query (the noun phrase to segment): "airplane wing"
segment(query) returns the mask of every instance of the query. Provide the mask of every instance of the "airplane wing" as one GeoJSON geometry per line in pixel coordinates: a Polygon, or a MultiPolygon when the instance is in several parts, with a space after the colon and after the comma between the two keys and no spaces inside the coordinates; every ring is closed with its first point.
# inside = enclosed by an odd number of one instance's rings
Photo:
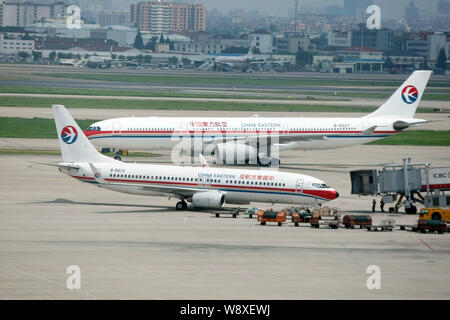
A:
{"type": "Polygon", "coordinates": [[[56,164],[52,163],[34,162],[35,163],[43,165],[52,166],[60,168],[75,169],[80,169],[80,166],[71,164],[69,163],[62,163],[56,164]]]}
{"type": "Polygon", "coordinates": [[[157,192],[165,194],[182,199],[186,197],[191,197],[194,193],[200,192],[211,191],[210,189],[178,186],[173,186],[151,185],[144,185],[135,183],[121,182],[113,182],[105,180],[102,176],[100,171],[90,162],[89,165],[94,174],[94,179],[98,182],[100,186],[132,186],[136,187],[141,190],[145,190],[150,191],[157,192]]]}

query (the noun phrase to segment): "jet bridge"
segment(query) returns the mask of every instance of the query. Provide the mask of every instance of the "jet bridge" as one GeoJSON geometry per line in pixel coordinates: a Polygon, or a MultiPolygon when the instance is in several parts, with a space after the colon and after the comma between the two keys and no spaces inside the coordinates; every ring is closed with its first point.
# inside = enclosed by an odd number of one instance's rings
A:
{"type": "Polygon", "coordinates": [[[384,203],[392,203],[396,201],[395,206],[389,210],[398,212],[399,207],[404,205],[406,213],[416,213],[417,209],[414,203],[418,202],[427,206],[450,206],[450,195],[445,195],[444,191],[450,190],[450,167],[436,168],[431,168],[429,163],[412,163],[411,158],[403,159],[403,164],[386,164],[381,170],[375,169],[350,171],[351,185],[351,193],[361,195],[382,195],[384,203]],[[422,195],[423,192],[427,192],[425,196],[422,195]]]}

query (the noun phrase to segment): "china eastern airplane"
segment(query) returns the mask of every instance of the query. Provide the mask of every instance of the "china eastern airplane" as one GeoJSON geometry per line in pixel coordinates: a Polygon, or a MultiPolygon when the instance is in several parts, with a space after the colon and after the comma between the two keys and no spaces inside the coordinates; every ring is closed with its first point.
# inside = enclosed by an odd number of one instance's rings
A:
{"type": "Polygon", "coordinates": [[[226,203],[233,204],[247,204],[251,202],[280,203],[302,205],[314,205],[338,198],[339,194],[319,179],[306,175],[287,172],[260,170],[247,170],[203,167],[185,167],[169,165],[132,164],[119,161],[101,154],[97,151],[87,138],[64,106],[54,104],[53,109],[63,162],[53,165],[58,167],[61,172],[80,181],[94,184],[106,189],[135,195],[172,197],[180,200],[176,205],[176,210],[183,210],[187,208],[187,201],[192,203],[195,208],[222,208],[226,203]]]}
{"type": "MultiPolygon", "coordinates": [[[[360,118],[276,118],[254,117],[239,118],[225,117],[130,117],[105,120],[92,124],[85,132],[89,139],[97,146],[119,150],[137,150],[170,149],[180,143],[179,138],[190,138],[195,146],[198,139],[203,149],[209,147],[216,158],[216,163],[222,163],[226,159],[243,159],[247,162],[256,163],[279,163],[278,159],[271,154],[275,147],[280,151],[293,149],[304,150],[329,149],[363,144],[385,138],[427,121],[413,118],[432,71],[415,71],[394,93],[383,105],[373,112],[360,118]]],[[[192,150],[187,147],[181,150],[185,154],[192,155],[192,150]]]]}

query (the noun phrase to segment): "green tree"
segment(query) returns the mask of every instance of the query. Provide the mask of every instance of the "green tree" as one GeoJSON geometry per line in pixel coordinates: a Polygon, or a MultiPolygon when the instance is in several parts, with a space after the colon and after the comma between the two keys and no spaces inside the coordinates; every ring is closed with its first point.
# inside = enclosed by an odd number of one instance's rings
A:
{"type": "Polygon", "coordinates": [[[171,57],[169,59],[169,64],[176,65],[178,64],[178,58],[175,56],[171,57]]]}
{"type": "Polygon", "coordinates": [[[57,52],[53,51],[51,53],[50,51],[49,58],[51,61],[54,61],[56,57],[56,53],[57,52]]]}
{"type": "Polygon", "coordinates": [[[32,51],[33,59],[36,63],[37,62],[41,59],[42,55],[42,53],[37,51],[32,51]]]}
{"type": "Polygon", "coordinates": [[[444,47],[443,49],[442,47],[439,52],[439,54],[437,60],[436,67],[442,69],[442,70],[446,70],[447,68],[447,58],[444,47]]]}
{"type": "Polygon", "coordinates": [[[144,58],[144,62],[147,63],[151,63],[152,57],[151,55],[145,55],[144,58]]]}
{"type": "Polygon", "coordinates": [[[146,43],[145,49],[153,51],[155,51],[156,47],[156,45],[158,38],[155,36],[148,40],[147,45],[146,43]]]}
{"type": "Polygon", "coordinates": [[[111,54],[111,58],[114,59],[118,58],[117,57],[117,55],[115,54],[111,54]]]}
{"type": "Polygon", "coordinates": [[[307,51],[305,51],[301,48],[299,48],[297,53],[296,56],[296,62],[299,68],[300,67],[302,69],[307,65],[308,65],[312,64],[313,60],[313,55],[311,52],[307,51]]]}
{"type": "Polygon", "coordinates": [[[139,29],[135,39],[134,44],[133,43],[134,48],[139,49],[137,50],[142,50],[144,47],[142,36],[140,32],[140,30],[139,29]]]}
{"type": "Polygon", "coordinates": [[[390,70],[394,65],[391,58],[388,56],[386,59],[383,67],[386,69],[390,70]]]}
{"type": "Polygon", "coordinates": [[[124,55],[119,55],[118,59],[121,60],[125,60],[125,59],[124,55]]]}
{"type": "Polygon", "coordinates": [[[20,58],[22,58],[24,60],[28,59],[30,56],[27,52],[23,51],[20,51],[18,54],[20,58]]]}
{"type": "Polygon", "coordinates": [[[163,35],[162,32],[160,38],[159,43],[165,43],[165,40],[163,35]]]}

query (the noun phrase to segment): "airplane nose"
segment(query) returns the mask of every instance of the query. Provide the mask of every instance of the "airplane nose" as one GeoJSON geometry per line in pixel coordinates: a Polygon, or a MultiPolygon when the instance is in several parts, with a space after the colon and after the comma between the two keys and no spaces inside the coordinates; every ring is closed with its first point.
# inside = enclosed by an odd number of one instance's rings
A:
{"type": "Polygon", "coordinates": [[[335,198],[336,200],[339,196],[339,194],[336,190],[335,192],[335,198]]]}

